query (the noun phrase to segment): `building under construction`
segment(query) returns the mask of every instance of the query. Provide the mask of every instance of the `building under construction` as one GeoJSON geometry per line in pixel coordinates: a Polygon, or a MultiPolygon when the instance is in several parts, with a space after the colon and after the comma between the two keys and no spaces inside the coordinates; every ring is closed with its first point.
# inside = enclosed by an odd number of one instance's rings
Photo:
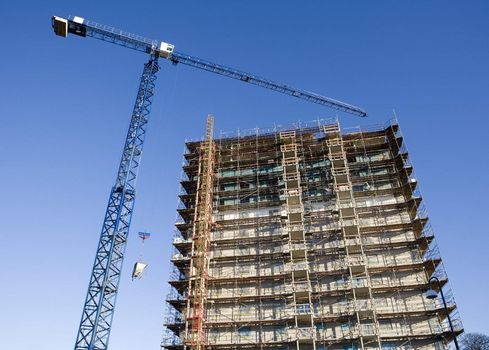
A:
{"type": "Polygon", "coordinates": [[[170,350],[185,349],[277,349],[446,349],[452,338],[441,300],[424,298],[429,278],[436,275],[440,282],[433,287],[444,289],[456,334],[460,334],[463,330],[422,200],[401,132],[396,121],[374,127],[341,129],[337,120],[319,120],[309,123],[221,135],[214,139],[211,118],[207,126],[205,140],[186,143],[178,216],[173,244],[172,266],[162,347],[170,350]]]}

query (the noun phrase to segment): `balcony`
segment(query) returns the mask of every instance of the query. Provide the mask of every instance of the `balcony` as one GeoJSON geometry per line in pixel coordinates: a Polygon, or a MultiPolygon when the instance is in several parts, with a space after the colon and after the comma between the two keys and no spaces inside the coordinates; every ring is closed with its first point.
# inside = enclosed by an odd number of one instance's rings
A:
{"type": "Polygon", "coordinates": [[[296,296],[296,298],[305,297],[309,294],[311,290],[311,286],[309,282],[295,282],[292,287],[292,289],[296,296]]]}
{"type": "Polygon", "coordinates": [[[346,158],[344,152],[343,154],[339,153],[341,154],[334,154],[330,155],[330,159],[333,170],[338,170],[347,168],[346,167],[346,158]]]}
{"type": "Polygon", "coordinates": [[[304,239],[304,227],[302,223],[298,223],[300,224],[289,224],[287,227],[288,230],[286,232],[288,231],[289,234],[291,239],[296,240],[304,239]]]}
{"type": "Polygon", "coordinates": [[[359,332],[362,337],[368,337],[366,338],[376,337],[377,335],[375,324],[360,324],[359,327],[359,332]]]}
{"type": "Polygon", "coordinates": [[[345,240],[345,246],[347,249],[348,254],[361,253],[362,249],[362,243],[360,239],[358,238],[349,238],[345,240]]]}
{"type": "Polygon", "coordinates": [[[340,138],[337,138],[333,139],[328,139],[326,142],[327,145],[331,154],[334,155],[332,154],[344,153],[341,139],[340,138]]]}
{"type": "Polygon", "coordinates": [[[309,268],[307,263],[305,262],[301,262],[299,263],[286,263],[284,271],[287,272],[293,272],[296,278],[305,277],[307,276],[309,268]]]}
{"type": "Polygon", "coordinates": [[[336,184],[344,184],[349,182],[348,171],[346,168],[335,168],[333,169],[332,170],[332,175],[334,176],[336,184]]]}
{"type": "Polygon", "coordinates": [[[168,326],[169,325],[183,324],[184,322],[184,315],[179,312],[173,312],[165,316],[164,320],[164,324],[168,326]]]}
{"type": "Polygon", "coordinates": [[[285,251],[285,252],[290,253],[292,258],[295,259],[305,259],[306,255],[306,252],[307,248],[305,243],[289,243],[285,251]]]}
{"type": "Polygon", "coordinates": [[[174,245],[178,245],[192,243],[192,239],[191,238],[187,239],[185,239],[182,237],[174,237],[172,243],[174,245]]]}
{"type": "Polygon", "coordinates": [[[335,185],[334,189],[336,193],[339,200],[347,200],[351,199],[352,195],[352,189],[350,185],[348,184],[343,184],[341,185],[335,185]]]}
{"type": "Polygon", "coordinates": [[[365,296],[369,294],[370,289],[370,285],[369,281],[365,278],[360,278],[356,277],[358,278],[353,278],[351,282],[351,288],[354,289],[357,296],[365,296]]]}
{"type": "Polygon", "coordinates": [[[163,332],[162,340],[161,343],[161,347],[169,349],[174,348],[181,348],[183,344],[182,338],[179,337],[166,327],[163,332]]]}
{"type": "Polygon", "coordinates": [[[314,327],[300,327],[302,328],[297,328],[289,330],[289,334],[292,333],[292,338],[294,338],[300,342],[301,343],[312,343],[313,341],[316,337],[316,331],[314,327]]]}
{"type": "Polygon", "coordinates": [[[295,308],[292,304],[294,316],[299,320],[302,321],[308,321],[312,319],[313,312],[310,304],[306,303],[302,304],[299,304],[295,305],[295,308]]]}
{"type": "Polygon", "coordinates": [[[302,211],[289,211],[288,214],[288,223],[293,224],[295,224],[302,223],[303,219],[303,215],[302,211]]]}
{"type": "Polygon", "coordinates": [[[292,190],[299,189],[300,187],[300,177],[299,173],[294,173],[296,174],[288,174],[284,176],[285,178],[286,190],[292,190]]]}
{"type": "Polygon", "coordinates": [[[354,307],[355,310],[358,314],[360,318],[372,318],[374,314],[374,311],[372,303],[370,300],[356,300],[354,307]]]}
{"type": "Polygon", "coordinates": [[[176,265],[180,265],[185,263],[189,261],[191,257],[188,255],[183,255],[179,253],[176,253],[175,255],[174,253],[171,259],[172,263],[173,263],[176,265]]]}
{"type": "Polygon", "coordinates": [[[346,260],[347,264],[350,268],[353,273],[358,273],[365,272],[366,268],[366,266],[365,259],[363,255],[350,255],[352,256],[348,256],[346,260]]]}
{"type": "Polygon", "coordinates": [[[358,220],[354,219],[349,219],[345,220],[342,220],[339,222],[340,228],[341,226],[346,236],[354,236],[358,235],[359,231],[358,220]]]}

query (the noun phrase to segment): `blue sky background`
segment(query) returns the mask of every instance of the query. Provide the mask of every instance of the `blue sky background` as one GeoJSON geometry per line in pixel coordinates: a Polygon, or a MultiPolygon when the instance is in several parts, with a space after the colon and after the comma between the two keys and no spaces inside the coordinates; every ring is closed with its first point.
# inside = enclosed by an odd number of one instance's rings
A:
{"type": "MultiPolygon", "coordinates": [[[[67,349],[73,346],[109,190],[112,186],[145,55],[92,39],[55,37],[50,26],[50,16],[73,14],[177,45],[175,49],[361,106],[371,114],[368,120],[341,114],[344,125],[383,123],[397,111],[467,331],[489,333],[487,318],[488,262],[488,166],[487,143],[489,100],[489,2],[483,1],[154,1],[123,2],[95,1],[4,1],[0,4],[2,52],[0,56],[1,152],[0,261],[3,270],[0,293],[0,342],[5,349],[67,349]]],[[[132,228],[133,233],[143,229],[154,232],[142,254],[150,266],[146,278],[131,283],[129,270],[140,254],[140,244],[134,233],[130,238],[111,339],[111,349],[159,349],[170,249],[184,140],[202,136],[207,113],[215,114],[217,130],[247,129],[334,116],[335,111],[184,66],[175,67],[163,61],[140,176],[138,197],[132,228]]]]}

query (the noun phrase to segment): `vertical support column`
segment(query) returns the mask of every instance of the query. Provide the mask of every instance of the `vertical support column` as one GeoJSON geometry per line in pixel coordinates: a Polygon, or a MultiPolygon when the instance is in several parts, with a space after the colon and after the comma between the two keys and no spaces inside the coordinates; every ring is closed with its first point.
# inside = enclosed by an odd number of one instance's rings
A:
{"type": "Polygon", "coordinates": [[[129,127],[127,134],[115,184],[111,190],[95,258],[74,349],[79,350],[107,350],[109,340],[126,245],[135,202],[137,177],[142,156],[145,137],[155,87],[156,75],[159,69],[157,56],[151,55],[150,60],[145,64],[129,127]]]}
{"type": "Polygon", "coordinates": [[[214,153],[213,130],[214,118],[210,115],[207,120],[206,133],[205,141],[201,145],[194,219],[192,237],[192,244],[187,306],[185,320],[184,349],[198,350],[202,350],[206,343],[205,325],[206,317],[207,289],[209,262],[209,257],[212,223],[212,212],[214,181],[214,164],[215,160],[214,153]]]}
{"type": "Polygon", "coordinates": [[[352,300],[348,300],[349,308],[354,313],[356,320],[356,325],[351,334],[359,339],[359,346],[364,350],[367,344],[380,348],[379,328],[375,311],[367,265],[360,232],[359,223],[346,154],[339,123],[322,126],[325,134],[334,182],[334,191],[336,195],[336,201],[345,252],[345,263],[349,273],[349,283],[351,291],[352,300]]]}
{"type": "Polygon", "coordinates": [[[295,322],[295,329],[292,336],[296,341],[297,349],[304,348],[315,349],[315,332],[313,316],[314,309],[312,304],[311,287],[305,232],[304,229],[304,210],[302,200],[301,180],[299,166],[299,158],[297,154],[297,150],[296,131],[280,132],[284,187],[284,192],[286,203],[286,227],[288,234],[284,252],[290,268],[293,297],[292,302],[290,306],[293,310],[295,322]]]}

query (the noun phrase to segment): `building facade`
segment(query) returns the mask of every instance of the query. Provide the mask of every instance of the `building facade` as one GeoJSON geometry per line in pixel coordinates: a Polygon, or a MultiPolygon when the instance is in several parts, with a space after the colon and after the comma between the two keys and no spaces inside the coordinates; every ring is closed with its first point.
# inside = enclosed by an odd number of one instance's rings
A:
{"type": "Polygon", "coordinates": [[[278,350],[369,349],[446,349],[452,338],[441,300],[424,298],[429,278],[436,276],[440,282],[432,284],[435,290],[443,287],[456,333],[460,334],[463,330],[422,200],[401,132],[396,120],[377,127],[341,129],[337,120],[320,120],[287,128],[258,129],[213,139],[212,121],[208,124],[206,140],[188,143],[184,158],[182,188],[174,239],[168,305],[162,347],[170,350],[187,349],[274,349],[278,350]]]}

